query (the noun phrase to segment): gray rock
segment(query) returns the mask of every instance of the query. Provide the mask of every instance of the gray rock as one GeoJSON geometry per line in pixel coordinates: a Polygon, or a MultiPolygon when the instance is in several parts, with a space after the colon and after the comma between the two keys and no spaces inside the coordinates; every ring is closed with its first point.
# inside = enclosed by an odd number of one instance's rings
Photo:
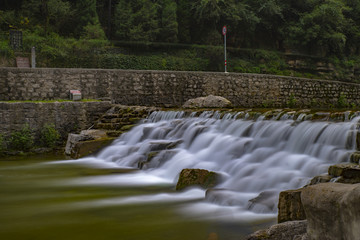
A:
{"type": "Polygon", "coordinates": [[[77,158],[81,156],[77,153],[79,153],[79,149],[78,149],[81,144],[78,143],[83,142],[91,140],[96,140],[103,139],[107,138],[107,135],[105,131],[101,130],[84,130],[79,134],[69,134],[68,137],[65,149],[65,154],[72,157],[77,158]]]}
{"type": "Polygon", "coordinates": [[[89,135],[79,134],[74,134],[70,133],[68,136],[68,137],[65,149],[65,154],[70,156],[71,155],[73,154],[73,150],[75,146],[78,142],[90,140],[95,139],[89,135]]]}
{"type": "Polygon", "coordinates": [[[274,225],[264,230],[260,230],[246,237],[245,240],[307,240],[309,239],[306,232],[307,225],[307,221],[305,220],[301,220],[303,221],[289,221],[287,222],[274,225]]]}
{"type": "Polygon", "coordinates": [[[183,104],[183,108],[224,108],[231,107],[232,103],[228,100],[227,99],[220,96],[216,96],[210,95],[206,97],[201,97],[193,99],[190,99],[183,104]]]}
{"type": "Polygon", "coordinates": [[[308,223],[308,228],[307,232],[311,240],[337,240],[341,239],[346,240],[351,240],[360,239],[360,230],[359,226],[360,220],[360,207],[359,203],[360,195],[360,184],[323,183],[320,184],[309,186],[303,189],[301,196],[301,200],[304,208],[308,223]]]}
{"type": "Polygon", "coordinates": [[[98,139],[107,137],[107,133],[105,131],[97,129],[92,129],[90,130],[84,130],[80,132],[80,135],[86,135],[94,139],[98,139]]]}
{"type": "Polygon", "coordinates": [[[279,193],[278,191],[263,191],[265,192],[261,192],[258,196],[254,198],[249,200],[248,209],[249,209],[255,212],[264,213],[268,212],[269,213],[274,212],[276,209],[276,203],[278,199],[279,193]]]}

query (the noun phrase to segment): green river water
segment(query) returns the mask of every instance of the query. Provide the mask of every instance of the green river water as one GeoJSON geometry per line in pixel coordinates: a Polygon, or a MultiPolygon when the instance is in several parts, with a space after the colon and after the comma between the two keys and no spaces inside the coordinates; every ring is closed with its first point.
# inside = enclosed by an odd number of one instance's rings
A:
{"type": "Polygon", "coordinates": [[[179,211],[180,207],[184,202],[154,203],[144,204],[100,205],[94,206],[86,204],[92,201],[169,192],[174,192],[174,186],[164,185],[154,186],[128,187],[112,185],[91,185],[61,184],[80,177],[123,174],[121,172],[111,173],[102,170],[79,164],[43,164],[63,159],[63,156],[49,155],[39,155],[28,157],[22,157],[0,158],[0,239],[8,240],[13,239],[32,239],[36,240],[47,239],[71,239],[82,240],[99,239],[140,240],[144,239],[155,240],[187,239],[191,240],[241,239],[247,234],[256,230],[274,223],[275,219],[270,219],[245,224],[240,222],[232,221],[209,220],[187,216],[179,211]]]}

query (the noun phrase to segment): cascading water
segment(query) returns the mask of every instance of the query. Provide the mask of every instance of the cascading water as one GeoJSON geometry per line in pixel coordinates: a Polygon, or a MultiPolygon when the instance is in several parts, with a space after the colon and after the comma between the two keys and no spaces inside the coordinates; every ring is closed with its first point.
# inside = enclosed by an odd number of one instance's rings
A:
{"type": "Polygon", "coordinates": [[[358,117],[346,122],[324,122],[300,121],[307,117],[301,114],[295,121],[290,117],[282,116],[280,120],[264,120],[262,116],[255,120],[247,120],[250,115],[243,113],[222,115],[216,112],[204,112],[196,118],[194,113],[186,118],[184,112],[159,112],[152,113],[146,120],[118,139],[94,158],[87,158],[86,161],[100,162],[117,165],[123,168],[142,168],[140,170],[118,178],[105,179],[100,177],[92,181],[99,183],[103,181],[112,181],[116,184],[122,184],[137,185],[169,183],[175,185],[180,172],[185,168],[196,168],[214,171],[221,175],[222,181],[214,190],[208,191],[205,198],[205,192],[201,190],[189,190],[185,193],[179,193],[173,194],[172,198],[167,195],[142,197],[127,200],[144,202],[152,200],[157,201],[167,199],[186,198],[203,199],[203,201],[188,205],[184,208],[193,213],[197,211],[203,215],[200,204],[209,206],[229,209],[233,216],[235,211],[241,213],[276,213],[278,193],[283,190],[294,189],[304,186],[312,177],[326,172],[329,165],[347,161],[351,153],[355,148],[358,117]]]}

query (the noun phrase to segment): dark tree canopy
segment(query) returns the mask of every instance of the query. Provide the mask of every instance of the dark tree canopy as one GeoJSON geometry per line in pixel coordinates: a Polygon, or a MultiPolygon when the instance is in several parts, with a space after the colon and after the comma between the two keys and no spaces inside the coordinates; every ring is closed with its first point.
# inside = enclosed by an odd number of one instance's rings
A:
{"type": "Polygon", "coordinates": [[[45,34],[53,32],[61,36],[96,38],[104,38],[104,32],[110,40],[181,43],[193,43],[207,45],[218,45],[222,44],[221,27],[226,24],[228,28],[228,45],[235,48],[260,48],[281,51],[292,49],[302,53],[323,56],[329,56],[333,55],[342,56],[358,54],[360,49],[360,0],[214,0],[45,0],[1,0],[0,9],[0,25],[3,32],[13,29],[25,29],[32,30],[42,28],[45,34]]]}

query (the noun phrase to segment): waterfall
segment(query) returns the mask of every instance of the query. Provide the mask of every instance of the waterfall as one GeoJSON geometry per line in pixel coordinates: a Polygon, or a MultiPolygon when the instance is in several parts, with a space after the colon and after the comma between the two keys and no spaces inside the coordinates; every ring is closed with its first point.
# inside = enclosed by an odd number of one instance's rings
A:
{"type": "Polygon", "coordinates": [[[242,112],[222,115],[217,112],[208,111],[201,113],[194,113],[188,116],[183,112],[164,112],[160,111],[153,113],[140,124],[121,136],[108,147],[98,154],[94,159],[101,162],[114,163],[118,166],[126,168],[142,168],[139,172],[133,173],[137,178],[130,178],[135,182],[139,181],[144,183],[148,180],[152,182],[168,182],[176,184],[180,171],[185,168],[195,168],[211,170],[220,174],[222,181],[215,189],[207,192],[203,202],[219,206],[235,207],[241,211],[249,211],[257,213],[277,213],[277,200],[279,192],[283,190],[299,188],[307,184],[312,177],[325,173],[329,165],[348,161],[350,155],[356,148],[356,133],[359,116],[345,122],[313,121],[306,121],[306,114],[302,114],[296,118],[292,115],[276,115],[277,120],[264,120],[264,115],[252,120],[247,112],[242,112]],[[149,156],[151,152],[155,152],[150,161],[149,156]]]}

